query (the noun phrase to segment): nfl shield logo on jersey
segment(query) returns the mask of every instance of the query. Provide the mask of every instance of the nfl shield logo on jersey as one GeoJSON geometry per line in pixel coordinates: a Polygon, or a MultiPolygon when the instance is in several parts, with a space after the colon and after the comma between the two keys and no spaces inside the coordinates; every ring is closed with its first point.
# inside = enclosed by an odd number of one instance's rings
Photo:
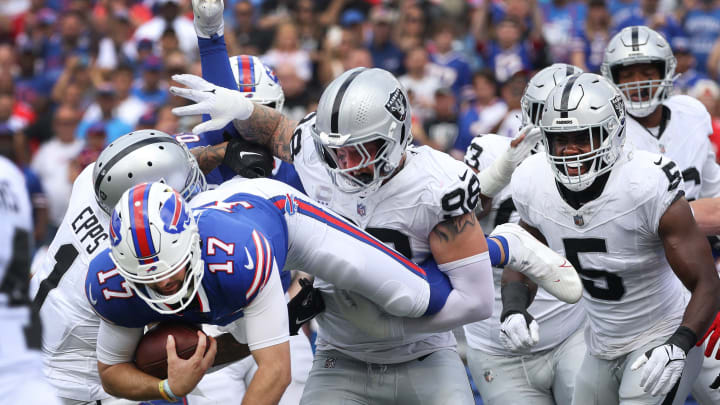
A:
{"type": "Polygon", "coordinates": [[[584,219],[582,215],[576,215],[573,217],[575,225],[579,226],[583,226],[584,224],[584,219]]]}
{"type": "Polygon", "coordinates": [[[366,214],[366,206],[362,203],[357,203],[357,213],[361,216],[365,216],[366,214]]]}

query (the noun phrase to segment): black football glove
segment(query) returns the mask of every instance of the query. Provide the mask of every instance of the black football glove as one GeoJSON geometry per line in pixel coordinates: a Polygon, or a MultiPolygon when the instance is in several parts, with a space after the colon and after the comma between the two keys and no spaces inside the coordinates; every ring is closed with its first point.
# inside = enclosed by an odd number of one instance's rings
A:
{"type": "Polygon", "coordinates": [[[240,176],[247,178],[251,178],[270,177],[274,166],[274,160],[271,152],[264,146],[245,140],[239,136],[235,136],[230,139],[227,146],[224,158],[222,163],[227,166],[240,176]]]}
{"type": "Polygon", "coordinates": [[[313,288],[312,282],[306,278],[302,278],[298,280],[302,289],[287,304],[288,309],[289,327],[289,331],[291,336],[297,335],[301,326],[312,319],[317,315],[325,310],[325,305],[319,289],[313,288]]]}

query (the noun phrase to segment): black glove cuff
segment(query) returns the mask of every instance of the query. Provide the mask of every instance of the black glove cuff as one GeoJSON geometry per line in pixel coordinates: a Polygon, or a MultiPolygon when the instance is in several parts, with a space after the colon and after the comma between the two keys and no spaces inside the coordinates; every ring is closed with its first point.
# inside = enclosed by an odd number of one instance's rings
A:
{"type": "Polygon", "coordinates": [[[690,329],[684,326],[680,326],[672,336],[668,339],[667,343],[675,345],[679,347],[687,354],[690,349],[696,345],[698,339],[696,334],[690,329]]]}
{"type": "Polygon", "coordinates": [[[237,174],[247,178],[270,177],[272,173],[274,162],[272,154],[267,148],[261,145],[244,140],[241,136],[236,136],[229,141],[226,149],[222,164],[230,168],[237,174]]]}
{"type": "Polygon", "coordinates": [[[531,293],[527,284],[518,281],[505,284],[501,288],[501,294],[503,307],[500,319],[501,324],[510,314],[519,313],[524,315],[528,324],[532,321],[532,317],[526,310],[529,306],[531,302],[531,293]]]}

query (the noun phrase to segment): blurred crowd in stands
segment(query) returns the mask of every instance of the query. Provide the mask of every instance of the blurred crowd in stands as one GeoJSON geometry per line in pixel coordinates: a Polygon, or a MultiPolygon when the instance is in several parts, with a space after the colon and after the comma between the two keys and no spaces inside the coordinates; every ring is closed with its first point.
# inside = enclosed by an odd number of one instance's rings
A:
{"type": "MultiPolygon", "coordinates": [[[[286,96],[284,112],[297,120],[314,109],[324,85],[347,69],[359,66],[381,67],[397,75],[408,90],[413,110],[413,133],[415,141],[461,157],[473,136],[491,132],[514,137],[520,125],[520,98],[532,73],[554,62],[572,63],[587,71],[599,72],[605,48],[612,35],[627,25],[647,25],[665,35],[678,59],[676,91],[701,99],[713,116],[714,142],[720,138],[720,88],[716,80],[720,74],[720,0],[395,0],[225,0],[225,36],[230,55],[255,54],[276,71],[286,96]]],[[[38,245],[51,238],[65,211],[74,178],[110,142],[133,129],[154,128],[173,134],[188,131],[196,122],[173,116],[171,109],[187,102],[168,93],[172,75],[181,73],[201,74],[197,42],[193,27],[190,0],[3,0],[0,4],[0,153],[13,159],[24,171],[33,201],[38,245]]]]}

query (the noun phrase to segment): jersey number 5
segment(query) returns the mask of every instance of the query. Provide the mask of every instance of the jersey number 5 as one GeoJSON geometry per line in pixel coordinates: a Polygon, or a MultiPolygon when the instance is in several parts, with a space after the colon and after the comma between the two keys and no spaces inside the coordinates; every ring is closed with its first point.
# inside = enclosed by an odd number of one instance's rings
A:
{"type": "Polygon", "coordinates": [[[592,297],[599,299],[610,301],[619,301],[625,293],[625,288],[621,277],[617,275],[604,270],[591,269],[583,268],[579,259],[579,253],[607,253],[606,243],[604,239],[591,238],[581,239],[570,238],[563,240],[566,258],[570,261],[580,275],[585,289],[592,297]]]}

